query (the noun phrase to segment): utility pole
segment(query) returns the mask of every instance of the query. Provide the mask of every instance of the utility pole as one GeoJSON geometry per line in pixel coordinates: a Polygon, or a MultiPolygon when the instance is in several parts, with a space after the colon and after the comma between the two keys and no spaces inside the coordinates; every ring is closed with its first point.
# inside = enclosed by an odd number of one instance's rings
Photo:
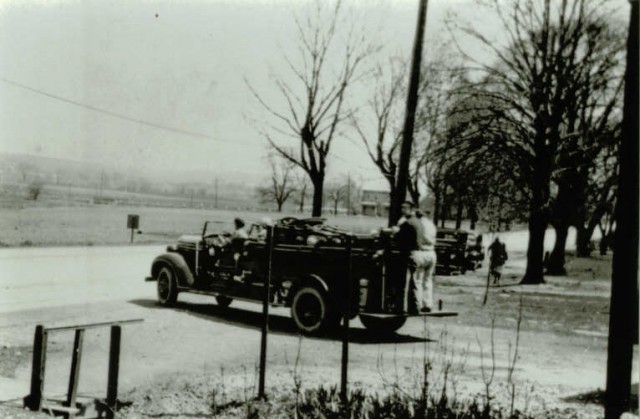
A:
{"type": "Polygon", "coordinates": [[[638,201],[639,183],[639,129],[637,116],[639,112],[638,84],[639,36],[639,0],[630,0],[631,9],[627,47],[627,54],[622,129],[619,153],[619,166],[617,198],[615,213],[616,226],[612,267],[612,276],[605,403],[605,419],[616,419],[632,407],[630,395],[634,343],[638,338],[638,295],[639,205],[638,201]]]}
{"type": "Polygon", "coordinates": [[[418,94],[424,34],[426,23],[426,16],[428,0],[419,0],[419,4],[417,24],[413,51],[411,72],[406,107],[405,121],[403,131],[397,178],[396,183],[396,192],[395,201],[391,203],[391,215],[390,220],[391,224],[395,224],[400,217],[401,206],[406,196],[407,189],[409,178],[409,171],[415,122],[415,115],[418,102],[418,94]]]}

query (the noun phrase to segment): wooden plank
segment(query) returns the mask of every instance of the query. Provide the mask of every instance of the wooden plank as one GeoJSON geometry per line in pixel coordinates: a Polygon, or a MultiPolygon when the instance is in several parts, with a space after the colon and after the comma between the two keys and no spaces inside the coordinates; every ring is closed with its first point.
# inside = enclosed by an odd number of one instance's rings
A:
{"type": "Polygon", "coordinates": [[[73,417],[81,412],[81,409],[74,407],[68,407],[60,405],[47,405],[43,406],[43,410],[50,411],[56,416],[73,417]]]}
{"type": "MultiPolygon", "coordinates": [[[[76,403],[77,389],[79,378],[82,352],[85,329],[77,329],[75,333],[74,345],[73,347],[72,358],[67,397],[65,404],[66,407],[75,407],[76,403]]],[[[64,416],[70,418],[74,417],[74,414],[69,413],[64,416]]]]}
{"type": "Polygon", "coordinates": [[[101,327],[135,323],[143,322],[145,319],[137,318],[139,319],[134,319],[120,320],[108,322],[104,322],[85,324],[66,326],[47,328],[44,330],[47,332],[52,332],[72,330],[79,329],[85,329],[101,327]]]}

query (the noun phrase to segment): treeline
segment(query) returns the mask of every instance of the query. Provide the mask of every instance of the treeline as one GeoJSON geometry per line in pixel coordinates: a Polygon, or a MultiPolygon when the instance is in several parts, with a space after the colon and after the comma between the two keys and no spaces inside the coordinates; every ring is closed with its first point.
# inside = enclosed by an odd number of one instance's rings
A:
{"type": "MultiPolygon", "coordinates": [[[[592,233],[599,228],[605,240],[611,236],[618,163],[617,158],[620,132],[626,26],[617,21],[616,4],[602,0],[549,1],[515,0],[510,2],[480,1],[474,7],[495,19],[491,32],[499,34],[497,39],[452,15],[448,22],[450,38],[428,39],[421,74],[407,195],[416,203],[422,203],[427,190],[435,203],[432,214],[436,221],[469,219],[472,227],[480,220],[491,225],[528,222],[529,242],[524,283],[539,283],[545,279],[544,235],[550,225],[556,230],[556,244],[548,259],[546,274],[563,274],[566,242],[571,225],[578,231],[577,247],[579,256],[589,256],[592,233]]],[[[342,1],[319,4],[307,16],[296,16],[299,32],[295,59],[285,54],[291,74],[272,77],[282,101],[269,102],[249,84],[250,89],[269,117],[258,127],[274,153],[307,180],[312,202],[312,215],[319,215],[326,206],[325,180],[328,172],[331,146],[336,140],[358,142],[389,186],[390,202],[396,201],[399,159],[408,78],[407,61],[392,54],[385,58],[386,50],[354,20],[349,20],[342,1]],[[369,95],[364,103],[355,100],[363,95],[369,95]]],[[[277,190],[277,180],[264,190],[277,190]]]]}

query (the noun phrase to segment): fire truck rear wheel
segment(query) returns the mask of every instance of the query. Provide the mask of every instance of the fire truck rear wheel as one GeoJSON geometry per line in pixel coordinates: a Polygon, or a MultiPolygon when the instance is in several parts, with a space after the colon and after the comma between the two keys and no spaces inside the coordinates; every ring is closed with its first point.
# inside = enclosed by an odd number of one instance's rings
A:
{"type": "Polygon", "coordinates": [[[218,295],[214,298],[216,298],[217,305],[224,308],[229,307],[230,304],[232,303],[233,299],[229,297],[221,295],[218,295]]]}
{"type": "Polygon", "coordinates": [[[291,308],[291,315],[297,327],[301,332],[309,334],[315,333],[326,329],[331,326],[334,316],[325,293],[313,286],[304,286],[297,290],[293,298],[291,308]]]}
{"type": "Polygon", "coordinates": [[[373,316],[369,316],[361,314],[360,319],[364,326],[370,331],[379,333],[388,334],[396,332],[399,329],[405,324],[407,318],[403,316],[394,317],[388,318],[381,318],[373,316]]]}

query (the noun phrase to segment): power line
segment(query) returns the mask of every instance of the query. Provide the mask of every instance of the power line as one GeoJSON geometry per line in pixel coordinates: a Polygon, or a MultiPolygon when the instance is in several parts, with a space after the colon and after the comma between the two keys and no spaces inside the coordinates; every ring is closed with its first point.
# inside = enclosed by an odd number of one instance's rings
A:
{"type": "Polygon", "coordinates": [[[250,146],[256,146],[250,143],[213,137],[209,135],[168,126],[131,117],[118,113],[86,104],[41,90],[0,77],[0,81],[27,91],[85,109],[104,114],[116,118],[135,123],[155,128],[197,138],[213,140],[214,141],[250,146]]]}
{"type": "MultiPolygon", "coordinates": [[[[105,109],[97,107],[51,93],[32,87],[1,77],[0,81],[18,88],[52,99],[78,107],[95,112],[107,115],[112,117],[162,130],[176,133],[197,138],[246,146],[255,147],[255,145],[244,141],[230,140],[217,137],[213,137],[209,135],[168,126],[131,117],[105,109]]],[[[333,153],[332,156],[344,162],[366,171],[376,171],[376,168],[366,167],[359,165],[353,165],[353,163],[342,157],[333,153]]],[[[355,142],[350,139],[351,143],[357,146],[355,142]]]]}

